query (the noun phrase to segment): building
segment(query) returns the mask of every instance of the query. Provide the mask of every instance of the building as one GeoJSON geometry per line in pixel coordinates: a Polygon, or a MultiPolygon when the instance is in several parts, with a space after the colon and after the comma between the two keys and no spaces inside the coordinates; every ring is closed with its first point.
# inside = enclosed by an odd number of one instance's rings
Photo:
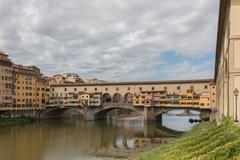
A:
{"type": "Polygon", "coordinates": [[[234,118],[240,120],[240,98],[238,95],[238,101],[236,101],[234,94],[234,90],[236,89],[240,92],[240,22],[239,18],[240,14],[240,0],[220,0],[219,19],[218,26],[218,30],[216,52],[215,77],[216,89],[216,93],[217,93],[216,97],[217,115],[218,119],[220,119],[224,116],[229,116],[234,118]]]}
{"type": "Polygon", "coordinates": [[[55,84],[71,84],[80,83],[84,83],[84,82],[77,74],[71,73],[67,73],[62,75],[61,74],[57,74],[52,77],[53,81],[54,79],[55,84]]]}
{"type": "MultiPolygon", "coordinates": [[[[52,95],[55,99],[59,98],[68,93],[76,93],[83,94],[85,98],[85,102],[88,101],[88,103],[84,103],[90,105],[90,100],[91,94],[95,94],[100,93],[102,98],[103,102],[107,101],[132,103],[137,106],[152,105],[157,102],[162,105],[175,105],[175,107],[178,102],[178,105],[186,105],[190,106],[193,104],[192,101],[197,101],[197,105],[203,104],[204,107],[211,108],[215,108],[215,103],[214,99],[215,93],[215,85],[213,84],[213,80],[180,80],[176,81],[159,81],[137,82],[111,82],[105,83],[85,84],[87,83],[79,84],[57,84],[51,86],[52,95]],[[190,99],[181,98],[181,96],[185,96],[190,99]],[[180,103],[180,99],[185,100],[181,102],[180,103]],[[195,100],[194,100],[197,96],[198,100],[195,100]],[[189,93],[185,93],[188,91],[189,89],[189,93]],[[89,97],[86,99],[87,95],[89,97]],[[153,104],[152,99],[154,102],[153,104]]],[[[78,99],[81,101],[81,98],[78,99]]]]}
{"type": "Polygon", "coordinates": [[[67,91],[65,88],[65,92],[59,93],[53,93],[51,98],[50,96],[50,98],[52,101],[51,105],[56,106],[62,106],[60,105],[71,107],[85,107],[90,106],[92,107],[97,106],[101,106],[102,104],[102,95],[100,92],[96,93],[80,92],[75,91],[73,92],[67,92],[67,91]]]}
{"type": "Polygon", "coordinates": [[[71,73],[67,73],[63,75],[65,78],[65,83],[84,83],[84,82],[77,74],[71,73]]]}
{"type": "Polygon", "coordinates": [[[90,94],[86,92],[78,92],[79,96],[78,97],[78,102],[81,106],[85,107],[86,106],[90,106],[90,94]]]}
{"type": "Polygon", "coordinates": [[[64,84],[66,79],[65,77],[59,74],[55,74],[57,75],[53,75],[53,78],[55,82],[55,84],[64,84]]]}
{"type": "Polygon", "coordinates": [[[36,82],[36,106],[41,108],[45,108],[45,104],[46,106],[49,102],[49,93],[47,83],[45,79],[41,77],[37,77],[36,82]]]}
{"type": "Polygon", "coordinates": [[[204,108],[212,108],[215,106],[214,105],[211,101],[211,92],[210,90],[199,93],[193,92],[195,91],[190,89],[177,94],[175,93],[169,93],[166,91],[142,91],[139,93],[134,95],[134,106],[148,106],[171,107],[181,107],[185,108],[189,107],[204,108]]]}
{"type": "Polygon", "coordinates": [[[42,77],[42,73],[41,75],[40,69],[35,66],[14,65],[13,68],[14,68],[15,84],[15,97],[14,95],[15,106],[17,109],[21,109],[26,110],[26,109],[43,108],[45,107],[46,101],[46,82],[42,77]]]}
{"type": "Polygon", "coordinates": [[[83,83],[92,84],[101,83],[105,83],[107,82],[103,80],[99,80],[95,78],[93,79],[88,79],[82,80],[85,82],[83,83]]]}
{"type": "Polygon", "coordinates": [[[14,94],[13,85],[13,69],[12,65],[13,65],[11,61],[8,57],[4,52],[0,51],[0,109],[4,107],[5,109],[13,106],[13,92],[14,94]]]}
{"type": "Polygon", "coordinates": [[[101,92],[97,92],[95,93],[91,93],[90,96],[90,101],[89,106],[93,106],[91,107],[97,106],[101,106],[102,104],[102,98],[101,100],[102,96],[102,93],[101,92]]]}
{"type": "Polygon", "coordinates": [[[51,93],[50,86],[54,84],[56,84],[55,78],[54,80],[52,77],[43,76],[45,77],[42,78],[45,80],[46,90],[45,95],[45,99],[46,105],[50,105],[51,101],[50,99],[51,95],[51,93]]]}

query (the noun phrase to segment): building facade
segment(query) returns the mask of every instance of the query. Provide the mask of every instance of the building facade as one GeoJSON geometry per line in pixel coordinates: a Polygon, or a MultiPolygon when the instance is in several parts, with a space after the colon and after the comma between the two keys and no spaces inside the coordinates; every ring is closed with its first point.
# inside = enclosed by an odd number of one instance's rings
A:
{"type": "Polygon", "coordinates": [[[134,106],[148,106],[171,107],[188,108],[194,107],[203,109],[207,108],[213,108],[214,104],[214,101],[211,101],[211,91],[204,91],[201,93],[197,93],[190,89],[185,91],[178,94],[174,93],[169,94],[167,91],[142,91],[138,94],[134,94],[134,106]]]}
{"type": "Polygon", "coordinates": [[[55,105],[59,99],[62,99],[70,93],[74,93],[79,95],[79,103],[84,101],[85,105],[93,106],[98,106],[106,102],[110,102],[119,103],[117,102],[131,103],[137,106],[153,105],[164,106],[170,105],[179,106],[191,106],[196,105],[207,108],[215,108],[215,86],[212,80],[182,80],[177,81],[169,81],[135,82],[124,82],[106,83],[84,84],[60,84],[51,86],[51,95],[50,99],[54,99],[55,105]],[[95,102],[95,105],[91,102],[95,102]]]}
{"type": "Polygon", "coordinates": [[[220,0],[219,18],[218,27],[218,32],[216,52],[215,78],[216,87],[217,109],[217,116],[219,120],[224,116],[228,116],[236,118],[240,121],[240,103],[239,96],[237,103],[234,94],[234,90],[236,89],[240,90],[240,22],[239,18],[240,14],[240,0],[220,0]]]}
{"type": "Polygon", "coordinates": [[[0,109],[5,108],[5,109],[10,108],[13,106],[13,96],[14,92],[13,87],[13,65],[11,61],[8,57],[4,52],[0,51],[0,109]]]}
{"type": "Polygon", "coordinates": [[[47,94],[46,93],[46,82],[42,77],[42,73],[41,75],[40,69],[35,66],[14,65],[15,86],[15,97],[14,95],[15,106],[17,109],[21,109],[25,110],[30,109],[35,109],[44,108],[46,103],[47,94]]]}

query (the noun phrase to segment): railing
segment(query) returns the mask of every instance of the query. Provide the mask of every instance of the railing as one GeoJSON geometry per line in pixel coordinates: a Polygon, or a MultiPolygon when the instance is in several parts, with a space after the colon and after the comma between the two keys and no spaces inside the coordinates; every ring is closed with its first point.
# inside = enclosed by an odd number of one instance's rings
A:
{"type": "Polygon", "coordinates": [[[121,102],[113,103],[115,102],[111,102],[107,103],[103,103],[103,107],[116,106],[131,106],[129,107],[133,106],[133,103],[127,103],[121,102]]]}

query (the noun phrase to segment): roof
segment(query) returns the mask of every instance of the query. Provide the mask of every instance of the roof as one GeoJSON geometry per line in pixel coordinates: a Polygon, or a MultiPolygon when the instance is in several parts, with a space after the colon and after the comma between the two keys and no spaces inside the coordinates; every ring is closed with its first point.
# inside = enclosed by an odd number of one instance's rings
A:
{"type": "Polygon", "coordinates": [[[115,85],[137,85],[154,84],[175,84],[192,83],[212,83],[214,82],[213,79],[198,79],[196,80],[175,80],[159,81],[144,81],[122,82],[112,82],[98,83],[94,83],[88,84],[84,83],[66,84],[59,84],[51,85],[51,87],[60,87],[83,86],[98,86],[115,85]]]}
{"type": "Polygon", "coordinates": [[[7,56],[8,57],[7,53],[6,55],[5,52],[1,51],[0,51],[0,55],[7,56]]]}
{"type": "Polygon", "coordinates": [[[14,71],[15,73],[26,74],[31,75],[42,76],[41,72],[40,74],[40,69],[38,67],[34,66],[27,66],[15,64],[13,65],[14,71]]]}
{"type": "Polygon", "coordinates": [[[221,54],[221,50],[222,42],[224,37],[224,33],[223,33],[225,29],[225,26],[224,26],[227,16],[227,11],[229,7],[228,8],[229,4],[229,0],[220,0],[219,7],[219,13],[218,22],[217,39],[216,48],[215,65],[215,70],[214,81],[216,82],[218,67],[218,66],[220,59],[221,55],[219,54],[221,54]]]}

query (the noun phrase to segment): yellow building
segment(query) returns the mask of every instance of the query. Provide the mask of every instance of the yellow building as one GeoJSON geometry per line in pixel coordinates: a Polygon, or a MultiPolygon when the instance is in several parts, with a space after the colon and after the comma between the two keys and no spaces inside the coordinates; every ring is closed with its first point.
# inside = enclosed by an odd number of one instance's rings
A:
{"type": "Polygon", "coordinates": [[[44,79],[41,78],[42,74],[40,73],[40,69],[35,66],[30,66],[14,65],[15,85],[15,98],[14,96],[15,102],[15,106],[19,109],[25,109],[44,108],[45,106],[45,101],[46,103],[45,97],[46,85],[44,79]]]}
{"type": "MultiPolygon", "coordinates": [[[[215,107],[215,104],[209,101],[214,101],[215,93],[215,87],[212,80],[181,80],[177,81],[160,81],[138,82],[114,82],[100,83],[88,84],[84,83],[80,84],[57,84],[51,85],[51,89],[52,95],[51,99],[57,100],[57,98],[61,97],[67,93],[71,92],[78,93],[88,93],[89,95],[95,93],[102,93],[102,100],[104,104],[106,100],[110,102],[127,103],[133,104],[135,106],[149,106],[153,105],[160,106],[174,106],[172,107],[180,106],[180,95],[183,94],[187,96],[186,90],[190,90],[194,91],[190,93],[193,98],[185,100],[186,104],[184,104],[184,100],[182,105],[189,106],[194,104],[194,99],[193,93],[197,95],[200,100],[201,93],[209,93],[209,97],[208,103],[204,103],[204,106],[208,106],[209,109],[215,107]],[[209,102],[209,106],[207,105],[209,102]]],[[[199,106],[199,100],[195,105],[199,106]]]]}
{"type": "Polygon", "coordinates": [[[41,77],[37,77],[36,82],[36,106],[42,108],[46,107],[44,106],[48,104],[49,100],[49,93],[47,83],[45,79],[41,77]]]}
{"type": "Polygon", "coordinates": [[[139,93],[134,95],[134,106],[148,106],[171,107],[184,107],[182,108],[191,107],[202,108],[206,108],[210,109],[212,104],[211,103],[211,93],[210,89],[201,93],[197,93],[190,89],[178,94],[174,93],[169,93],[166,91],[142,91],[139,93]]]}
{"type": "Polygon", "coordinates": [[[78,101],[81,106],[89,106],[90,104],[90,94],[86,92],[78,92],[79,96],[78,94],[78,101]]]}
{"type": "Polygon", "coordinates": [[[65,79],[65,77],[59,74],[57,74],[53,76],[53,78],[56,84],[64,84],[65,82],[66,77],[65,79]]]}
{"type": "Polygon", "coordinates": [[[97,92],[95,93],[91,93],[90,96],[90,104],[89,105],[93,107],[96,106],[101,106],[102,104],[102,93],[101,92],[97,92]]]}
{"type": "Polygon", "coordinates": [[[235,97],[234,91],[240,91],[240,19],[239,21],[240,13],[240,0],[220,0],[219,20],[218,25],[218,33],[216,51],[215,79],[217,93],[216,97],[217,103],[216,102],[217,110],[217,116],[219,120],[224,116],[228,116],[233,117],[237,120],[240,120],[240,96],[235,97]]]}
{"type": "Polygon", "coordinates": [[[11,61],[8,57],[4,52],[0,51],[0,111],[2,107],[3,108],[11,108],[13,105],[13,74],[12,70],[13,70],[12,66],[12,62],[11,61]]]}

